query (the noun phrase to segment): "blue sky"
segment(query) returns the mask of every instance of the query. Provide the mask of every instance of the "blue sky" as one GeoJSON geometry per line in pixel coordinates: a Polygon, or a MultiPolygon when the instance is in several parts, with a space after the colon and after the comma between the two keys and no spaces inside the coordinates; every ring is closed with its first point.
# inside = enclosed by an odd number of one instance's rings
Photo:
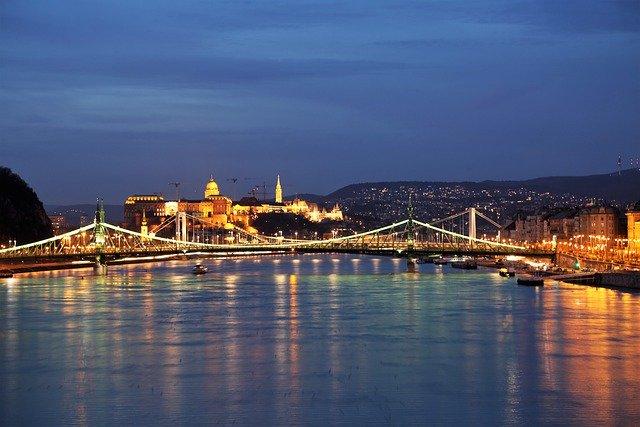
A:
{"type": "Polygon", "coordinates": [[[155,193],[176,194],[169,182],[180,181],[182,197],[198,198],[212,173],[224,194],[242,196],[255,184],[273,184],[280,173],[285,193],[328,193],[350,183],[390,180],[449,180],[522,179],[553,175],[584,175],[614,171],[620,155],[625,168],[640,157],[640,2],[636,0],[438,1],[181,1],[3,0],[0,4],[0,163],[22,176],[46,203],[85,203],[101,197],[110,203],[121,203],[130,194],[155,193]],[[231,185],[230,178],[253,178],[231,185]]]}

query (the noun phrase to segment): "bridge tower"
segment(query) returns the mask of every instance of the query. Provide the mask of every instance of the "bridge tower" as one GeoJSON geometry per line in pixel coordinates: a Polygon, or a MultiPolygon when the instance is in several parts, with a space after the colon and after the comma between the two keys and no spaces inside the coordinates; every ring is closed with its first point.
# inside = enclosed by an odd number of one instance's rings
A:
{"type": "Polygon", "coordinates": [[[408,207],[408,211],[407,234],[408,232],[407,241],[407,250],[409,254],[410,254],[414,247],[414,243],[415,227],[413,220],[413,209],[411,195],[410,193],[409,198],[408,207]]]}
{"type": "Polygon", "coordinates": [[[412,273],[416,271],[416,263],[413,257],[413,252],[414,246],[415,226],[413,220],[413,209],[411,197],[411,194],[409,194],[408,209],[408,220],[406,228],[407,236],[407,250],[406,254],[407,258],[407,268],[408,272],[412,273]]]}
{"type": "Polygon", "coordinates": [[[188,236],[187,231],[187,221],[186,212],[176,212],[176,236],[175,241],[187,241],[188,236]]]}
{"type": "Polygon", "coordinates": [[[105,229],[104,225],[105,219],[105,213],[102,199],[99,199],[97,203],[96,212],[94,221],[95,225],[94,237],[93,241],[98,248],[103,248],[105,241],[105,229]]]}
{"type": "Polygon", "coordinates": [[[469,231],[468,229],[469,244],[472,244],[473,240],[471,239],[475,239],[477,230],[476,225],[476,210],[473,206],[468,209],[469,217],[469,231]]]}
{"type": "Polygon", "coordinates": [[[103,253],[105,241],[105,228],[103,224],[105,223],[105,213],[102,199],[99,199],[97,204],[96,213],[94,221],[95,224],[93,242],[95,245],[96,251],[94,267],[94,273],[98,275],[107,275],[107,267],[104,258],[103,253]]]}

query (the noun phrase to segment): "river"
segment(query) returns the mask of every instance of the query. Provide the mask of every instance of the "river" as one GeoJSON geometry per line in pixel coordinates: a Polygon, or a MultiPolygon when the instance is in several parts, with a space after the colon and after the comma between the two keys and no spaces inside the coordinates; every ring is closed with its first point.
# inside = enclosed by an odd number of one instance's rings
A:
{"type": "Polygon", "coordinates": [[[417,273],[407,273],[405,260],[355,255],[268,255],[264,256],[203,260],[210,273],[200,276],[191,275],[192,260],[109,267],[108,276],[93,276],[91,270],[45,272],[0,280],[0,418],[6,426],[49,425],[167,425],[490,425],[631,425],[640,421],[640,293],[548,281],[543,288],[523,287],[489,269],[469,271],[419,264],[417,273]]]}

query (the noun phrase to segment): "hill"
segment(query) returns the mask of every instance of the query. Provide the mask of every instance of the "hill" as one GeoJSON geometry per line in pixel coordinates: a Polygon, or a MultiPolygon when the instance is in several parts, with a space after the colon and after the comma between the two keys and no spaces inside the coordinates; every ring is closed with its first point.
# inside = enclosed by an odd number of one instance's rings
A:
{"type": "Polygon", "coordinates": [[[427,187],[431,188],[448,187],[458,187],[478,191],[487,190],[524,189],[542,193],[568,194],[581,198],[590,198],[603,199],[616,204],[625,205],[637,201],[640,197],[640,169],[627,169],[618,174],[618,172],[606,174],[583,176],[566,176],[544,177],[527,180],[500,181],[464,182],[421,181],[380,182],[353,184],[344,187],[326,196],[321,201],[327,203],[331,203],[341,199],[354,197],[370,187],[375,188],[385,187],[389,189],[398,190],[405,188],[414,188],[427,187]]]}
{"type": "Polygon", "coordinates": [[[620,172],[606,174],[583,176],[566,176],[546,177],[520,181],[484,181],[480,184],[488,186],[494,186],[503,188],[519,186],[541,192],[562,193],[569,193],[577,196],[603,199],[624,205],[637,201],[640,197],[640,169],[628,169],[620,172]]]}
{"type": "MultiPolygon", "coordinates": [[[[81,221],[81,217],[86,217],[89,222],[93,221],[96,209],[96,204],[79,204],[75,205],[46,205],[45,208],[49,215],[58,214],[64,215],[68,227],[75,228],[79,226],[81,221]]],[[[118,225],[123,222],[124,216],[124,209],[122,205],[104,205],[106,222],[114,225],[118,225]]]]}
{"type": "Polygon", "coordinates": [[[527,211],[531,212],[548,209],[584,206],[595,201],[609,203],[624,209],[627,205],[640,199],[640,171],[633,169],[617,173],[577,177],[549,177],[518,181],[446,182],[412,181],[396,182],[380,182],[353,184],[342,188],[330,194],[322,200],[326,204],[338,203],[349,217],[360,216],[366,218],[370,226],[381,225],[405,218],[409,194],[413,197],[414,213],[418,219],[430,221],[461,212],[472,206],[480,209],[495,220],[503,222],[519,211],[527,211]]]}
{"type": "Polygon", "coordinates": [[[42,203],[35,192],[28,185],[25,181],[7,167],[0,167],[0,244],[7,245],[11,239],[18,245],[34,242],[53,236],[52,224],[46,213],[42,203]]]}

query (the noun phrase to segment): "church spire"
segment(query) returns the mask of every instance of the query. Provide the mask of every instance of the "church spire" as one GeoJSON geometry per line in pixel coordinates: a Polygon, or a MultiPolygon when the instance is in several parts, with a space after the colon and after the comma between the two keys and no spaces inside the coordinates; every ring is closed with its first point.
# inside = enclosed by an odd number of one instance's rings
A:
{"type": "Polygon", "coordinates": [[[278,174],[277,181],[275,191],[275,202],[277,203],[281,203],[283,202],[282,195],[282,189],[280,181],[280,177],[278,174]]]}
{"type": "Polygon", "coordinates": [[[148,234],[148,225],[146,217],[146,209],[143,209],[142,213],[141,228],[140,233],[145,236],[149,235],[148,234]]]}

